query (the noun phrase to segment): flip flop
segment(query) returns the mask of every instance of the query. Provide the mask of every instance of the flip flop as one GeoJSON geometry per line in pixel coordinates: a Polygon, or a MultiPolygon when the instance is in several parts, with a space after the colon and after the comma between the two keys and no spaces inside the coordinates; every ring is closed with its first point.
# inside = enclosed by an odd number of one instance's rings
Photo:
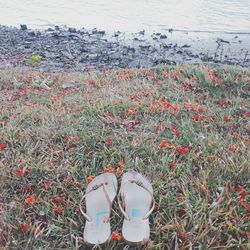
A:
{"type": "Polygon", "coordinates": [[[123,175],[122,179],[121,186],[118,196],[118,201],[120,209],[124,216],[125,217],[123,223],[122,229],[122,233],[124,240],[131,244],[145,243],[150,240],[150,235],[149,216],[153,211],[155,206],[155,202],[153,196],[153,190],[152,186],[149,181],[143,176],[137,172],[133,171],[129,171],[123,175]]]}
{"type": "Polygon", "coordinates": [[[80,210],[83,215],[86,219],[83,236],[85,243],[92,245],[102,244],[106,242],[110,237],[111,233],[110,222],[110,218],[112,207],[112,203],[117,193],[117,180],[115,175],[111,173],[104,173],[94,178],[87,187],[85,195],[82,198],[80,202],[80,210]],[[84,198],[86,201],[86,214],[82,209],[81,204],[84,198]]]}

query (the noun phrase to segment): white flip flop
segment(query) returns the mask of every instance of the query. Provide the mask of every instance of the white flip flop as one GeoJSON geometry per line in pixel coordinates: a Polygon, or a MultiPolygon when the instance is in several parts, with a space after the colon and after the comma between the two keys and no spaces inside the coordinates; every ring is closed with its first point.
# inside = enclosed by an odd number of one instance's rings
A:
{"type": "Polygon", "coordinates": [[[102,244],[109,240],[111,235],[110,218],[112,207],[112,203],[117,193],[117,179],[115,175],[111,173],[104,173],[94,178],[93,181],[88,184],[85,195],[82,198],[80,202],[80,210],[83,215],[86,219],[83,236],[85,243],[92,245],[102,244]],[[86,201],[86,214],[82,209],[81,204],[84,198],[86,201]]]}
{"type": "Polygon", "coordinates": [[[150,235],[149,216],[153,211],[155,206],[155,202],[153,196],[153,188],[148,179],[137,172],[133,171],[129,171],[123,175],[122,179],[121,186],[118,196],[119,207],[125,218],[124,219],[122,229],[122,235],[125,241],[131,244],[145,243],[150,240],[150,235]]]}

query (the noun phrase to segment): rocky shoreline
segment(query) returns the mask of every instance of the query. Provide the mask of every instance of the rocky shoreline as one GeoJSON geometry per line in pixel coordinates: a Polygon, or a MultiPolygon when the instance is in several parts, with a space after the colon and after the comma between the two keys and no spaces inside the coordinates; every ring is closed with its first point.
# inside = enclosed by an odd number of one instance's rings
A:
{"type": "Polygon", "coordinates": [[[74,28],[60,27],[56,26],[45,30],[29,30],[26,25],[21,25],[20,28],[0,26],[0,68],[13,67],[30,67],[41,70],[54,72],[67,71],[85,71],[91,69],[106,69],[136,67],[150,67],[162,64],[169,64],[174,65],[178,63],[207,64],[218,65],[222,64],[235,65],[250,68],[250,34],[225,34],[194,32],[183,32],[170,29],[163,33],[159,33],[147,34],[144,30],[137,33],[130,34],[119,32],[108,32],[96,29],[88,30],[83,28],[79,30],[74,28]],[[31,60],[35,57],[39,60],[31,60]]]}

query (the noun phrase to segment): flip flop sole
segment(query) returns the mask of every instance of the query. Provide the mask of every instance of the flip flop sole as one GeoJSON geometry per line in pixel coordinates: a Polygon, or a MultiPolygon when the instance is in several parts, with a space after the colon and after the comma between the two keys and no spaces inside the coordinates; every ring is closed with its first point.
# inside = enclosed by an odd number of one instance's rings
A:
{"type": "MultiPolygon", "coordinates": [[[[104,191],[102,187],[100,187],[93,191],[89,192],[86,196],[86,208],[87,214],[91,219],[91,221],[86,221],[84,229],[83,237],[85,242],[90,245],[102,244],[108,241],[111,235],[110,222],[106,220],[109,219],[111,211],[110,205],[108,201],[104,191]]],[[[111,173],[105,173],[96,177],[88,186],[86,192],[90,191],[94,187],[99,185],[105,182],[105,187],[107,195],[108,195],[111,202],[112,203],[116,195],[117,189],[117,180],[115,175],[111,173]]]]}
{"type": "Polygon", "coordinates": [[[125,241],[131,244],[139,244],[147,242],[150,238],[150,230],[148,217],[146,220],[142,218],[147,214],[150,209],[152,201],[152,195],[149,193],[153,193],[153,188],[148,179],[135,171],[131,171],[124,174],[122,181],[121,187],[123,191],[122,192],[124,196],[125,206],[125,210],[130,220],[124,219],[122,230],[122,234],[125,241]],[[127,183],[131,180],[134,180],[135,182],[142,183],[146,187],[148,191],[147,191],[140,186],[135,183],[127,183]]]}

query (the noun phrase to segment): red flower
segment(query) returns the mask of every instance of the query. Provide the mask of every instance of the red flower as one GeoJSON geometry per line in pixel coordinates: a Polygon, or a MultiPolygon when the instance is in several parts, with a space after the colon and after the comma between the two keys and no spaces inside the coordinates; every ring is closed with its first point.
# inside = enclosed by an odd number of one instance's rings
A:
{"type": "Polygon", "coordinates": [[[88,176],[86,180],[87,182],[88,183],[92,182],[92,181],[94,178],[94,176],[89,176],[89,178],[88,176]]]}
{"type": "Polygon", "coordinates": [[[30,231],[30,227],[27,223],[23,223],[19,225],[21,226],[20,227],[23,233],[25,234],[29,232],[30,231]]]}
{"type": "Polygon", "coordinates": [[[8,122],[5,120],[3,121],[0,122],[0,123],[2,126],[6,126],[8,122]]]}
{"type": "Polygon", "coordinates": [[[223,121],[226,122],[230,121],[230,117],[228,116],[224,116],[223,121]]]}
{"type": "Polygon", "coordinates": [[[246,111],[243,115],[244,119],[245,118],[249,117],[248,111],[247,113],[246,111]]]}
{"type": "Polygon", "coordinates": [[[122,240],[122,236],[120,234],[113,232],[111,236],[111,238],[115,240],[120,241],[122,240]]]}
{"type": "Polygon", "coordinates": [[[27,204],[32,205],[35,201],[35,196],[36,195],[32,194],[28,196],[25,201],[27,204]]]}
{"type": "Polygon", "coordinates": [[[115,117],[113,113],[109,113],[108,116],[109,118],[114,119],[115,117]]]}
{"type": "Polygon", "coordinates": [[[44,184],[44,188],[47,190],[51,185],[51,182],[45,182],[44,184]]]}
{"type": "Polygon", "coordinates": [[[61,213],[65,208],[65,206],[54,206],[53,209],[54,212],[57,213],[61,213]]]}
{"type": "Polygon", "coordinates": [[[169,162],[168,165],[171,169],[172,168],[176,166],[177,165],[176,162],[169,162]]]}
{"type": "Polygon", "coordinates": [[[63,202],[65,201],[65,197],[61,197],[59,196],[57,197],[56,197],[52,199],[52,203],[56,203],[63,202]]]}
{"type": "Polygon", "coordinates": [[[180,135],[180,131],[179,130],[174,128],[170,128],[171,132],[176,135],[179,136],[180,135]]]}
{"type": "Polygon", "coordinates": [[[109,146],[112,145],[112,143],[111,138],[107,137],[104,142],[106,146],[107,145],[109,146]]]}
{"type": "Polygon", "coordinates": [[[181,154],[182,155],[186,155],[188,153],[188,149],[186,149],[181,147],[177,147],[172,151],[175,153],[181,154]]]}
{"type": "Polygon", "coordinates": [[[2,149],[6,148],[6,144],[2,144],[1,142],[0,147],[0,149],[2,149]]]}
{"type": "Polygon", "coordinates": [[[132,114],[135,114],[135,108],[133,106],[129,106],[128,108],[128,112],[132,114]]]}
{"type": "Polygon", "coordinates": [[[118,166],[120,166],[120,167],[124,165],[125,164],[123,160],[121,160],[118,162],[118,166]]]}
{"type": "Polygon", "coordinates": [[[235,192],[239,193],[239,201],[242,207],[248,211],[250,212],[250,208],[246,200],[246,196],[247,194],[246,190],[242,187],[238,188],[235,188],[235,190],[234,188],[235,192]]]}
{"type": "Polygon", "coordinates": [[[200,116],[198,115],[200,114],[194,114],[193,119],[198,120],[200,116]]]}
{"type": "Polygon", "coordinates": [[[201,113],[204,113],[205,111],[205,109],[201,107],[197,110],[201,113]]]}
{"type": "Polygon", "coordinates": [[[23,169],[19,169],[17,173],[18,178],[19,177],[22,177],[24,173],[24,169],[22,168],[23,169]]]}
{"type": "Polygon", "coordinates": [[[165,147],[169,146],[169,143],[165,140],[163,140],[160,145],[160,147],[165,147]]]}

